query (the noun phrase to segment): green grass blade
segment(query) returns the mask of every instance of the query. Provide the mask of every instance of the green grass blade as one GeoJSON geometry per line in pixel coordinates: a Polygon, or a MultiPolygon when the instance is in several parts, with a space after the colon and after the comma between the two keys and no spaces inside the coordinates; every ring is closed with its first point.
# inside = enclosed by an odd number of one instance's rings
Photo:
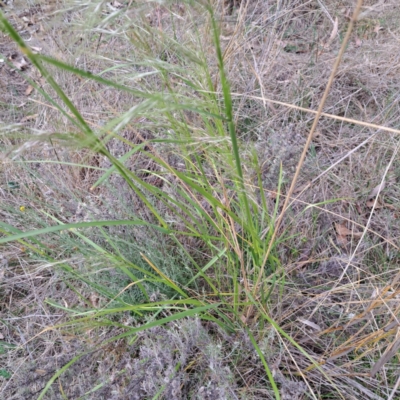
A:
{"type": "Polygon", "coordinates": [[[270,382],[275,395],[275,400],[280,400],[280,396],[278,388],[274,379],[271,371],[266,361],[264,356],[255,339],[253,335],[248,328],[246,331],[249,336],[251,342],[252,342],[253,346],[255,349],[260,358],[268,377],[268,379],[270,382]]]}
{"type": "Polygon", "coordinates": [[[203,314],[204,312],[209,310],[218,308],[221,303],[214,304],[210,304],[202,307],[199,307],[185,311],[177,313],[161,319],[147,323],[141,326],[131,329],[124,333],[109,339],[106,343],[114,341],[124,337],[130,336],[138,332],[152,328],[158,326],[164,325],[170,322],[179,320],[180,319],[188,317],[192,317],[203,314]]]}
{"type": "Polygon", "coordinates": [[[19,46],[20,50],[32,63],[40,72],[45,78],[71,112],[75,117],[79,124],[81,128],[85,133],[89,135],[94,135],[86,122],[76,108],[69,99],[61,88],[55,81],[49,72],[45,69],[43,65],[39,60],[39,56],[35,55],[28,46],[27,46],[22,38],[4,16],[0,10],[0,22],[3,26],[3,28],[10,36],[19,46]]]}
{"type": "Polygon", "coordinates": [[[52,384],[56,381],[56,379],[60,376],[72,365],[84,356],[90,353],[91,352],[85,352],[75,357],[65,365],[57,371],[47,383],[45,387],[42,391],[37,399],[38,400],[42,400],[47,392],[50,388],[52,384]]]}
{"type": "MultiPolygon", "coordinates": [[[[0,238],[0,243],[6,243],[12,241],[35,236],[51,233],[83,228],[99,227],[112,226],[124,225],[131,226],[145,226],[153,228],[163,233],[170,233],[169,230],[146,222],[141,220],[107,220],[103,221],[83,222],[74,223],[52,226],[45,228],[34,230],[27,232],[23,232],[9,236],[4,238],[0,238]]],[[[0,226],[6,228],[10,225],[0,222],[0,226]]]]}

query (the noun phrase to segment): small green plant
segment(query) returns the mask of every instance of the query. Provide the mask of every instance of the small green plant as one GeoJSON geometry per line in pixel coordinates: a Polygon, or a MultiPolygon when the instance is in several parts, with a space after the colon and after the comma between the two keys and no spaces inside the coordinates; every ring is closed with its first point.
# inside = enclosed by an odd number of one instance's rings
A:
{"type": "Polygon", "coordinates": [[[5,369],[0,369],[0,376],[6,379],[9,379],[11,376],[10,372],[5,369]]]}

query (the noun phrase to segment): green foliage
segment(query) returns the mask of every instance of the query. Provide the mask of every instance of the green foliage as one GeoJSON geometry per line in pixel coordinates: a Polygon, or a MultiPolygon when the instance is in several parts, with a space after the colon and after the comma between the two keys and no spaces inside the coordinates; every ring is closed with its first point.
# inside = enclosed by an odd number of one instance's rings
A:
{"type": "MultiPolygon", "coordinates": [[[[65,223],[48,214],[49,226],[23,232],[0,221],[3,234],[0,244],[15,241],[26,244],[43,253],[45,238],[63,232],[87,247],[85,267],[77,271],[65,262],[60,266],[70,276],[98,293],[104,300],[99,309],[84,311],[78,308],[71,310],[49,299],[49,304],[69,311],[73,316],[70,322],[58,327],[117,327],[125,331],[111,340],[134,336],[137,332],[190,316],[199,316],[204,319],[214,321],[227,330],[240,326],[250,307],[259,301],[266,301],[278,280],[269,278],[279,268],[279,261],[270,246],[277,210],[269,211],[262,184],[257,157],[244,154],[237,136],[230,87],[225,71],[224,60],[219,38],[219,27],[211,5],[207,4],[208,20],[212,34],[222,95],[216,93],[213,82],[214,76],[202,47],[190,47],[137,20],[133,23],[131,41],[137,52],[135,62],[148,70],[135,76],[138,81],[144,78],[153,80],[154,87],[138,89],[101,75],[111,76],[113,71],[109,69],[96,75],[44,55],[34,54],[2,13],[0,19],[5,29],[59,97],[60,102],[55,102],[49,93],[37,87],[44,98],[69,120],[75,132],[67,134],[54,133],[51,138],[62,144],[84,149],[109,160],[110,167],[101,169],[101,174],[92,188],[103,187],[117,174],[123,179],[125,186],[140,205],[141,211],[131,212],[130,218],[65,223]],[[105,122],[102,127],[93,130],[50,71],[53,67],[89,82],[133,96],[137,100],[132,107],[105,122]],[[144,117],[154,129],[154,137],[138,144],[122,136],[121,131],[130,122],[144,117]],[[137,154],[157,167],[144,171],[146,175],[162,181],[162,188],[150,183],[137,171],[129,167],[130,160],[137,154]],[[115,316],[129,312],[141,319],[150,312],[155,318],[136,328],[126,327],[115,316]],[[111,141],[120,142],[126,150],[117,158],[107,148],[111,141]],[[250,286],[255,280],[263,281],[259,288],[250,286]],[[160,42],[169,50],[159,53],[160,42]],[[162,318],[157,316],[166,311],[173,314],[162,318]],[[243,168],[244,161],[247,165],[246,174],[243,168]],[[96,267],[90,265],[95,260],[96,267]]],[[[262,357],[274,394],[279,398],[278,390],[266,363],[262,357]]],[[[52,378],[40,396],[41,399],[57,376],[78,358],[74,358],[52,378]]],[[[78,294],[81,289],[72,281],[67,284],[78,294]]],[[[254,346],[261,357],[260,349],[254,346]]]]}
{"type": "Polygon", "coordinates": [[[0,369],[0,376],[6,379],[9,379],[11,376],[10,372],[9,372],[5,369],[0,369]]]}
{"type": "MultiPolygon", "coordinates": [[[[207,5],[214,41],[222,91],[222,103],[215,93],[202,90],[211,83],[211,73],[207,64],[205,54],[197,53],[147,26],[147,38],[141,38],[137,30],[131,41],[141,50],[148,59],[156,56],[146,44],[154,40],[167,41],[179,59],[178,65],[167,62],[169,57],[161,62],[152,62],[147,65],[153,69],[145,75],[153,74],[164,90],[151,92],[135,89],[39,54],[34,54],[4,17],[2,22],[9,35],[17,42],[24,53],[43,75],[73,116],[67,116],[81,132],[67,137],[81,148],[86,148],[108,158],[112,165],[98,180],[92,188],[103,184],[115,173],[120,174],[134,194],[151,214],[153,223],[140,219],[126,220],[79,222],[71,224],[59,224],[40,229],[6,236],[0,239],[0,243],[61,231],[75,232],[95,249],[96,245],[80,229],[99,227],[104,235],[104,228],[125,225],[137,225],[149,228],[166,234],[170,243],[181,253],[192,258],[189,266],[170,269],[174,261],[159,263],[146,283],[165,280],[161,271],[165,271],[172,280],[184,285],[184,281],[190,279],[189,269],[202,271],[203,267],[190,256],[184,243],[184,237],[195,239],[211,257],[226,249],[223,263],[229,275],[237,279],[241,276],[244,282],[244,293],[248,292],[249,271],[258,272],[258,267],[262,264],[273,228],[265,200],[260,204],[256,198],[257,190],[263,197],[263,187],[249,190],[249,183],[243,173],[240,145],[236,135],[230,87],[224,71],[224,62],[219,40],[219,28],[211,7],[207,5]],[[46,68],[46,64],[109,87],[129,93],[142,99],[141,103],[106,123],[104,130],[96,132],[89,128],[83,117],[46,68]],[[114,127],[121,129],[121,122],[131,120],[138,115],[145,115],[151,121],[155,110],[165,132],[173,132],[172,136],[166,137],[162,142],[178,145],[180,151],[173,150],[185,166],[183,173],[158,153],[148,151],[145,143],[137,145],[124,140],[131,149],[117,160],[107,149],[107,142],[113,137],[118,140],[123,140],[114,127]],[[170,190],[161,189],[148,183],[127,167],[126,162],[137,152],[153,161],[163,172],[159,177],[170,190]],[[187,123],[189,114],[200,117],[207,139],[204,146],[193,134],[192,127],[187,123]],[[179,92],[173,89],[172,79],[181,81],[187,89],[179,92]],[[164,177],[166,173],[173,175],[175,187],[164,177]],[[197,78],[183,76],[186,71],[178,66],[185,67],[197,78]],[[201,149],[202,154],[193,151],[194,145],[201,149]],[[207,141],[218,143],[215,147],[208,146],[207,141]],[[104,137],[103,132],[110,133],[110,128],[113,134],[104,137]],[[228,132],[230,140],[226,140],[228,132]]],[[[149,270],[139,253],[150,254],[152,259],[157,258],[158,248],[146,249],[143,242],[131,246],[119,238],[107,236],[106,241],[111,248],[106,252],[116,265],[130,264],[130,268],[136,269],[135,279],[141,280],[149,270]],[[125,252],[129,247],[136,249],[132,252],[125,252]]],[[[241,288],[232,280],[227,280],[216,270],[216,281],[211,282],[202,272],[201,276],[217,292],[232,291],[234,309],[238,312],[237,304],[241,288]]],[[[142,295],[133,295],[133,299],[146,298],[153,289],[138,285],[142,295]]],[[[271,254],[269,267],[265,271],[272,274],[278,260],[271,254]]],[[[122,287],[134,278],[124,269],[125,278],[120,280],[122,287]]],[[[98,277],[100,281],[111,277],[105,273],[98,277]]],[[[245,159],[257,168],[257,160],[245,159]]],[[[169,282],[167,286],[174,290],[178,288],[169,282]]],[[[158,138],[147,143],[159,143],[158,138]]],[[[49,100],[48,94],[41,92],[49,100]]]]}
{"type": "Polygon", "coordinates": [[[12,344],[8,343],[4,341],[0,341],[0,354],[5,354],[8,350],[16,348],[16,346],[12,344]]]}

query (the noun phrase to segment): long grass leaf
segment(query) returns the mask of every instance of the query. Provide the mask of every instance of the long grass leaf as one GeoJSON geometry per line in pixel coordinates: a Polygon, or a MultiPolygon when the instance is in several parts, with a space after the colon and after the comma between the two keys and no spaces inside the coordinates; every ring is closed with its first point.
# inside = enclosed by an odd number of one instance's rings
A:
{"type": "Polygon", "coordinates": [[[131,329],[124,333],[107,340],[107,343],[117,340],[124,337],[130,336],[138,332],[146,330],[157,326],[161,326],[173,321],[188,317],[192,317],[203,314],[204,312],[209,310],[218,308],[220,306],[220,302],[215,304],[211,304],[201,307],[199,307],[171,315],[162,319],[150,322],[135,328],[131,329]]]}
{"type": "MultiPolygon", "coordinates": [[[[163,233],[170,233],[169,230],[146,222],[141,220],[107,220],[103,221],[81,222],[76,223],[72,223],[60,225],[52,226],[45,228],[24,232],[1,238],[0,239],[0,243],[6,243],[12,241],[30,237],[38,236],[38,235],[51,233],[83,228],[99,227],[112,226],[127,225],[140,226],[145,226],[150,227],[159,231],[163,233]]],[[[0,221],[0,226],[6,227],[7,229],[8,225],[0,221]]]]}

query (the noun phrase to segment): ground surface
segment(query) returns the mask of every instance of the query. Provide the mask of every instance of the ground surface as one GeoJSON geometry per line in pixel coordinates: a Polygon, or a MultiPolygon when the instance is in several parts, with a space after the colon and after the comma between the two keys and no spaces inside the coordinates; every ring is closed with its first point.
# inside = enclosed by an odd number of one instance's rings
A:
{"type": "MultiPolygon", "coordinates": [[[[390,1],[365,1],[328,98],[321,119],[300,174],[292,204],[284,220],[277,253],[285,273],[285,285],[272,296],[269,314],[321,366],[311,369],[306,354],[268,328],[258,336],[259,344],[275,376],[282,399],[332,398],[355,399],[398,399],[398,346],[400,202],[399,124],[400,54],[400,5],[390,1]],[[374,124],[367,126],[343,118],[374,124]]],[[[0,397],[11,399],[36,399],[51,378],[76,356],[83,356],[55,380],[45,399],[175,399],[274,398],[262,365],[244,329],[228,335],[217,326],[189,318],[141,333],[135,340],[103,344],[120,331],[70,328],[48,329],[66,321],[71,309],[81,312],[105,306],[107,300],[87,282],[96,282],[116,294],[129,284],[126,276],[110,267],[110,260],[89,248],[82,239],[69,233],[47,237],[46,257],[23,241],[0,245],[0,269],[0,397]],[[74,280],[74,271],[86,277],[87,281],[74,280]]],[[[281,191],[286,194],[315,115],[303,109],[317,110],[348,24],[353,1],[258,1],[229,5],[215,4],[219,18],[226,71],[232,87],[236,122],[244,161],[250,158],[250,147],[256,148],[268,203],[274,208],[282,164],[281,191]]],[[[152,219],[121,177],[113,174],[107,185],[90,190],[109,163],[103,156],[52,142],[52,134],[75,133],[70,121],[56,109],[57,95],[8,36],[1,34],[0,47],[0,142],[2,161],[0,168],[0,220],[23,231],[60,223],[130,218],[134,215],[152,219]],[[37,89],[44,88],[51,96],[45,99],[37,89]]],[[[148,50],[161,63],[167,63],[181,73],[189,64],[174,51],[170,37],[189,47],[199,32],[211,72],[216,68],[215,53],[199,11],[186,4],[141,4],[130,1],[87,3],[12,1],[0,8],[31,49],[79,68],[142,87],[157,87],[149,66],[134,59],[139,52],[134,29],[129,29],[138,16],[161,36],[149,35],[148,50]],[[145,74],[138,81],[131,76],[145,74]]],[[[102,129],[108,120],[128,111],[140,102],[133,96],[53,67],[48,68],[93,129],[102,129]]],[[[112,227],[106,234],[116,237],[122,255],[145,268],[140,252],[149,251],[165,274],[182,283],[192,276],[186,256],[173,249],[169,240],[146,229],[121,230],[112,227]]],[[[140,145],[144,140],[170,138],[159,120],[139,112],[127,123],[118,120],[119,136],[140,145]]],[[[151,185],[165,189],[169,178],[158,174],[161,170],[138,153],[129,158],[129,166],[151,185]]],[[[179,170],[181,160],[172,143],[154,143],[155,150],[179,170]]],[[[203,131],[203,121],[194,113],[184,120],[205,143],[214,144],[203,131]]],[[[106,144],[111,154],[118,158],[130,149],[124,141],[113,139],[106,144]]],[[[171,292],[156,284],[147,288],[155,299],[167,299],[171,292]]],[[[203,255],[203,249],[188,239],[185,250],[198,261],[203,255]]],[[[125,303],[143,301],[135,287],[124,292],[125,303]]],[[[248,185],[256,184],[254,171],[243,162],[248,185]]],[[[93,234],[91,240],[103,247],[111,246],[104,236],[93,234]]],[[[130,312],[120,322],[127,325],[135,323],[130,312]]],[[[182,89],[176,82],[176,94],[182,89]]]]}

